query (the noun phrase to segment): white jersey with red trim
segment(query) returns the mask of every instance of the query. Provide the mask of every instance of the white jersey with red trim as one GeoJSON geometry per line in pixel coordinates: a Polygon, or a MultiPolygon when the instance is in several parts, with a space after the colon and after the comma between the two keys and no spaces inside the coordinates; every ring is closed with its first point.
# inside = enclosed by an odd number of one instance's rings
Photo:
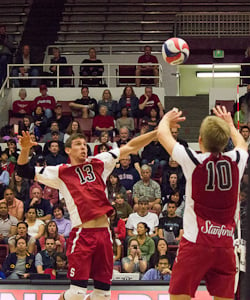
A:
{"type": "Polygon", "coordinates": [[[118,148],[99,154],[94,157],[87,158],[85,162],[81,164],[73,166],[66,164],[56,166],[36,167],[36,180],[50,187],[58,189],[64,198],[69,212],[72,223],[72,227],[76,227],[86,222],[106,214],[109,216],[112,213],[113,209],[107,198],[106,183],[107,178],[114,168],[117,161],[119,161],[120,150],[118,148]]]}
{"type": "Polygon", "coordinates": [[[239,203],[238,199],[240,182],[247,162],[248,154],[246,151],[237,148],[229,152],[221,153],[217,155],[209,153],[198,154],[194,151],[184,147],[177,142],[172,153],[173,159],[177,161],[181,166],[186,179],[186,198],[184,215],[183,220],[184,237],[191,242],[196,243],[203,244],[215,247],[233,247],[233,236],[235,228],[236,217],[239,207],[239,203]]]}

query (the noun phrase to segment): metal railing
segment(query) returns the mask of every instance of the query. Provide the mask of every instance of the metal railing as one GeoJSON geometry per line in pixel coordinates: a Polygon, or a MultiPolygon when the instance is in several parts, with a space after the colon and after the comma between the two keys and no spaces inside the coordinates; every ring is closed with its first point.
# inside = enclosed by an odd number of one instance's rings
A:
{"type": "Polygon", "coordinates": [[[185,36],[183,35],[196,36],[215,36],[219,37],[224,36],[250,36],[250,13],[230,12],[223,12],[219,13],[209,12],[201,12],[197,13],[191,12],[193,13],[184,13],[176,14],[175,27],[175,34],[185,36]]]}

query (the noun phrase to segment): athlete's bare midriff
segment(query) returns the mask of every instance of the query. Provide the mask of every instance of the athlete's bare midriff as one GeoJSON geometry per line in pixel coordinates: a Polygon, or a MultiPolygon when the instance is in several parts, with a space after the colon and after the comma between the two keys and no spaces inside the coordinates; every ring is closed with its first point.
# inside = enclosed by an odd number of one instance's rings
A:
{"type": "Polygon", "coordinates": [[[107,215],[106,214],[99,217],[92,220],[86,222],[76,227],[81,228],[96,228],[109,227],[109,223],[107,215]]]}

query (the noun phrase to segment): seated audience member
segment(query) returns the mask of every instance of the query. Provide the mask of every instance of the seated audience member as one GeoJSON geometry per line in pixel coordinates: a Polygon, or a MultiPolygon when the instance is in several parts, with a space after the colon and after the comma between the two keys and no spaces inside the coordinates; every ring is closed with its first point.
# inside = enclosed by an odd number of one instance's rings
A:
{"type": "Polygon", "coordinates": [[[140,125],[139,132],[135,134],[135,137],[144,134],[149,131],[149,127],[148,123],[146,119],[142,119],[142,120],[139,125],[140,125]]]}
{"type": "Polygon", "coordinates": [[[138,208],[138,200],[142,197],[146,196],[148,200],[149,198],[149,209],[151,209],[159,215],[161,211],[161,189],[159,184],[155,181],[151,179],[151,175],[152,171],[151,167],[147,165],[143,165],[141,168],[141,175],[142,179],[135,183],[133,187],[133,197],[135,205],[134,208],[135,212],[138,208]]]}
{"type": "Polygon", "coordinates": [[[93,126],[94,134],[98,136],[100,135],[102,131],[104,131],[108,133],[111,137],[113,134],[113,130],[115,126],[114,123],[114,119],[112,116],[108,116],[107,113],[107,107],[105,106],[100,106],[99,111],[99,115],[96,115],[93,120],[93,126]]]}
{"type": "MultiPolygon", "coordinates": [[[[34,64],[35,62],[35,58],[32,54],[30,50],[30,46],[25,44],[22,48],[22,52],[17,55],[15,63],[18,64],[23,64],[23,66],[13,68],[12,73],[13,77],[18,77],[23,80],[20,81],[19,79],[14,79],[14,85],[15,87],[19,87],[27,82],[26,78],[27,74],[29,76],[35,77],[39,76],[39,72],[37,67],[33,66],[29,66],[29,64],[34,64]]],[[[35,79],[31,79],[31,87],[37,87],[38,78],[33,78],[35,79]]]]}
{"type": "Polygon", "coordinates": [[[107,180],[107,184],[108,198],[111,203],[115,202],[116,198],[116,197],[118,194],[122,194],[126,202],[128,198],[127,196],[126,189],[122,185],[120,182],[120,180],[116,172],[115,171],[111,173],[107,180]]]}
{"type": "MultiPolygon", "coordinates": [[[[1,159],[0,174],[0,197],[1,199],[4,195],[4,192],[6,188],[9,184],[9,177],[10,179],[9,173],[6,169],[5,171],[5,167],[4,165],[2,166],[3,161],[1,159]]],[[[8,156],[6,155],[8,154],[4,153],[0,156],[8,156]]],[[[7,166],[6,167],[7,169],[7,166]]]]}
{"type": "Polygon", "coordinates": [[[89,86],[102,86],[102,78],[96,78],[96,76],[102,76],[104,71],[104,66],[101,64],[103,64],[101,60],[96,58],[96,52],[95,48],[90,48],[88,52],[90,58],[82,60],[82,64],[86,64],[86,66],[81,66],[80,69],[80,76],[83,76],[82,80],[82,84],[85,84],[89,86]],[[84,78],[87,76],[91,76],[93,78],[84,78]],[[96,64],[94,65],[88,65],[90,64],[96,64]]]}
{"type": "Polygon", "coordinates": [[[145,119],[148,123],[149,127],[149,131],[155,130],[157,127],[160,121],[160,119],[158,115],[158,110],[154,107],[152,107],[149,113],[149,116],[146,116],[145,119]]]}
{"type": "Polygon", "coordinates": [[[65,271],[65,273],[68,269],[68,262],[66,254],[65,254],[61,252],[58,252],[54,254],[54,258],[55,258],[56,265],[55,267],[56,271],[65,271]]]}
{"type": "Polygon", "coordinates": [[[121,266],[121,262],[122,250],[122,244],[120,240],[116,235],[113,228],[111,226],[110,229],[112,234],[113,246],[113,262],[114,266],[121,266]]]}
{"type": "Polygon", "coordinates": [[[169,130],[171,130],[172,135],[177,142],[178,142],[185,147],[188,147],[188,144],[185,140],[178,137],[179,135],[179,129],[177,127],[173,127],[169,130]]]}
{"type": "Polygon", "coordinates": [[[153,93],[153,91],[152,87],[147,86],[146,88],[145,86],[145,93],[140,97],[139,102],[139,108],[141,116],[142,117],[146,117],[146,116],[150,117],[150,112],[152,108],[155,108],[159,114],[160,118],[162,118],[164,114],[164,110],[162,105],[157,95],[153,93]]]}
{"type": "Polygon", "coordinates": [[[16,218],[8,214],[8,207],[6,202],[1,202],[0,205],[0,225],[1,223],[0,230],[0,244],[8,244],[8,239],[16,234],[16,228],[18,221],[16,218]]]}
{"type": "Polygon", "coordinates": [[[45,115],[41,106],[37,106],[34,110],[33,118],[35,127],[34,130],[35,136],[37,141],[39,141],[42,135],[46,133],[48,121],[46,116],[45,115]]]}
{"type": "Polygon", "coordinates": [[[135,183],[140,180],[140,176],[138,172],[134,167],[130,166],[131,159],[130,156],[129,156],[122,158],[120,161],[120,167],[116,169],[116,174],[117,174],[121,184],[124,186],[127,192],[131,192],[135,183]]]}
{"type": "Polygon", "coordinates": [[[56,101],[54,97],[47,94],[48,90],[46,85],[42,85],[41,84],[40,89],[41,96],[38,96],[34,99],[33,104],[34,110],[37,106],[41,106],[47,119],[48,119],[52,118],[54,109],[55,109],[56,103],[56,101]]]}
{"type": "Polygon", "coordinates": [[[99,145],[104,144],[108,144],[109,146],[109,150],[112,149],[112,144],[109,140],[109,135],[107,131],[102,131],[99,136],[98,139],[99,144],[95,145],[94,148],[94,156],[99,153],[97,151],[99,145]]]}
{"type": "Polygon", "coordinates": [[[161,219],[160,217],[159,226],[159,237],[162,238],[166,239],[167,243],[170,244],[179,244],[183,234],[183,222],[182,218],[178,217],[176,214],[176,203],[172,201],[170,201],[167,205],[167,212],[163,213],[163,217],[161,219]]]}
{"type": "Polygon", "coordinates": [[[99,100],[98,103],[98,107],[105,106],[107,107],[107,114],[108,116],[112,116],[115,120],[119,111],[119,106],[117,101],[112,99],[112,95],[110,90],[109,89],[105,89],[103,92],[102,96],[102,100],[99,100]]]}
{"type": "MultiPolygon", "coordinates": [[[[51,57],[50,62],[52,64],[67,64],[67,60],[66,57],[61,56],[59,48],[55,47],[54,47],[52,51],[53,51],[53,57],[51,57]]],[[[57,67],[56,65],[52,65],[49,69],[51,73],[52,76],[57,76],[58,69],[59,67],[59,76],[67,76],[69,75],[68,68],[66,65],[65,67],[63,66],[57,67]]],[[[66,81],[67,83],[67,79],[60,79],[59,84],[60,87],[63,87],[65,83],[66,81]]],[[[57,81],[58,80],[54,79],[51,81],[53,82],[53,86],[57,86],[57,81]]]]}
{"type": "Polygon", "coordinates": [[[22,221],[17,223],[17,231],[16,235],[11,236],[8,240],[8,242],[9,248],[11,253],[15,252],[16,248],[16,241],[21,237],[25,239],[27,244],[27,249],[29,253],[34,253],[36,241],[36,239],[28,234],[28,225],[26,222],[22,221]]]}
{"type": "Polygon", "coordinates": [[[250,130],[248,126],[243,126],[240,128],[240,132],[245,141],[248,145],[249,147],[250,143],[250,130]]]}
{"type": "MultiPolygon", "coordinates": [[[[34,156],[37,155],[42,155],[42,146],[38,144],[36,145],[35,145],[32,147],[31,147],[29,155],[30,159],[34,156]]],[[[36,133],[30,133],[30,137],[33,142],[37,142],[37,140],[35,134],[36,133]]]]}
{"type": "Polygon", "coordinates": [[[119,135],[120,139],[116,142],[119,148],[122,146],[120,145],[126,144],[129,140],[130,142],[130,136],[129,129],[126,127],[121,127],[119,130],[119,135]]]}
{"type": "Polygon", "coordinates": [[[125,127],[131,132],[133,132],[135,128],[134,127],[134,119],[132,117],[128,117],[128,111],[127,107],[123,107],[122,109],[121,107],[121,117],[116,120],[116,129],[119,130],[123,127],[125,127]]]}
{"type": "Polygon", "coordinates": [[[132,86],[126,86],[124,89],[120,99],[119,102],[120,109],[124,107],[127,107],[128,111],[128,116],[134,118],[140,117],[139,116],[139,110],[138,106],[139,104],[139,100],[135,94],[135,93],[132,86]]]}
{"type": "Polygon", "coordinates": [[[129,215],[126,225],[127,231],[127,235],[131,237],[132,236],[136,236],[137,234],[137,224],[141,222],[146,223],[150,230],[148,233],[150,237],[154,237],[158,235],[158,230],[159,220],[157,214],[150,212],[149,211],[149,200],[148,198],[144,196],[145,197],[140,197],[138,201],[138,211],[129,215]]]}
{"type": "Polygon", "coordinates": [[[48,166],[55,166],[61,164],[67,163],[67,157],[61,154],[60,155],[60,150],[58,141],[53,141],[49,142],[49,148],[48,148],[50,153],[46,155],[45,159],[48,166]]]}
{"type": "Polygon", "coordinates": [[[19,237],[16,241],[16,251],[12,253],[10,253],[4,262],[3,265],[2,269],[7,279],[24,279],[29,277],[30,273],[34,273],[36,272],[35,263],[35,256],[32,254],[28,252],[26,239],[22,237],[19,237]]]}
{"type": "Polygon", "coordinates": [[[48,237],[53,238],[55,241],[56,248],[56,252],[64,252],[65,248],[65,238],[61,235],[58,232],[58,228],[56,222],[52,220],[53,221],[50,221],[46,224],[45,229],[44,235],[39,239],[39,242],[42,250],[46,249],[45,248],[45,239],[48,237]]]}
{"type": "Polygon", "coordinates": [[[175,254],[168,251],[168,245],[165,239],[163,238],[159,238],[157,242],[155,251],[153,255],[151,256],[148,267],[150,270],[150,268],[154,268],[156,266],[160,256],[164,255],[165,257],[165,254],[168,258],[170,266],[172,266],[174,262],[175,256],[175,254]]]}
{"type": "Polygon", "coordinates": [[[169,261],[167,256],[165,255],[163,255],[158,258],[158,261],[154,268],[149,269],[144,275],[143,274],[142,280],[163,280],[167,282],[169,282],[171,277],[171,271],[169,261]]]}
{"type": "MultiPolygon", "coordinates": [[[[176,209],[175,213],[178,217],[183,218],[185,206],[185,203],[183,194],[180,193],[180,191],[176,190],[171,193],[170,192],[169,198],[169,202],[171,201],[176,203],[176,209]]],[[[167,202],[163,207],[162,212],[166,211],[167,209],[167,202]]]]}
{"type": "MultiPolygon", "coordinates": [[[[157,65],[150,65],[150,63],[157,64],[158,64],[158,60],[157,57],[151,54],[152,49],[151,46],[146,45],[144,48],[144,54],[138,58],[138,64],[144,64],[142,65],[138,65],[136,69],[135,76],[147,76],[151,77],[153,76],[159,76],[159,72],[158,67],[157,65]]],[[[141,83],[141,78],[136,78],[136,86],[139,87],[141,83]]],[[[154,78],[154,82],[155,86],[158,86],[159,82],[159,79],[156,77],[154,78]]]]}
{"type": "Polygon", "coordinates": [[[50,221],[52,216],[52,209],[49,201],[42,198],[42,188],[37,187],[39,186],[34,186],[31,191],[32,196],[31,200],[28,200],[25,205],[25,211],[28,211],[28,208],[31,207],[35,207],[37,214],[37,218],[45,222],[50,221]]]}
{"type": "Polygon", "coordinates": [[[68,238],[72,227],[71,221],[67,219],[64,218],[64,210],[61,204],[55,204],[53,207],[52,212],[54,217],[53,221],[57,224],[58,230],[58,234],[59,234],[65,238],[68,238]]]}
{"type": "Polygon", "coordinates": [[[166,165],[169,160],[169,155],[164,148],[159,142],[156,137],[156,139],[144,147],[144,148],[141,154],[141,164],[144,165],[144,164],[149,165],[152,169],[152,177],[154,178],[158,172],[159,173],[162,174],[162,172],[166,165]]]}
{"type": "Polygon", "coordinates": [[[68,126],[71,121],[71,118],[69,116],[65,116],[63,113],[62,106],[60,103],[57,103],[54,109],[54,113],[53,120],[55,120],[58,124],[59,128],[59,132],[60,131],[64,133],[66,130],[68,126]]]}
{"type": "Polygon", "coordinates": [[[12,111],[14,116],[17,117],[22,117],[26,115],[31,115],[32,111],[32,101],[25,100],[27,96],[27,92],[25,88],[24,90],[23,88],[19,90],[19,97],[20,99],[13,102],[13,106],[12,111]]]}
{"type": "Polygon", "coordinates": [[[143,274],[147,269],[147,260],[145,256],[142,256],[141,249],[140,251],[139,243],[136,237],[133,237],[129,240],[128,245],[128,256],[122,258],[122,268],[123,272],[128,273],[141,273],[143,274]]]}
{"type": "Polygon", "coordinates": [[[16,162],[16,161],[19,155],[19,150],[17,148],[17,143],[15,139],[9,139],[7,142],[7,147],[3,152],[7,154],[9,159],[12,157],[14,158],[14,161],[12,162],[16,162]]]}
{"type": "Polygon", "coordinates": [[[50,127],[49,131],[48,132],[44,137],[43,141],[46,142],[48,142],[52,140],[52,132],[59,132],[59,141],[63,142],[64,138],[64,134],[63,133],[59,131],[59,126],[57,122],[58,121],[52,121],[50,127]]]}
{"type": "Polygon", "coordinates": [[[38,240],[44,234],[45,226],[43,221],[37,218],[37,212],[35,207],[29,207],[25,215],[26,215],[26,217],[25,221],[28,225],[28,234],[32,237],[38,240]]]}
{"type": "Polygon", "coordinates": [[[97,152],[98,154],[104,152],[108,152],[110,150],[109,145],[104,143],[105,144],[102,144],[98,145],[97,150],[97,152]]]}
{"type": "Polygon", "coordinates": [[[14,124],[10,125],[8,124],[4,126],[1,129],[1,134],[0,132],[1,138],[1,142],[4,143],[2,142],[6,142],[10,139],[14,139],[17,143],[18,141],[18,139],[15,132],[14,131],[14,124]]]}
{"type": "Polygon", "coordinates": [[[34,126],[33,118],[30,116],[26,115],[22,118],[24,119],[18,124],[20,124],[19,129],[19,134],[23,133],[21,132],[24,131],[28,131],[30,133],[34,133],[34,129],[35,125],[34,126]]]}
{"type": "Polygon", "coordinates": [[[125,222],[118,216],[115,206],[111,216],[110,217],[110,224],[114,231],[116,237],[123,242],[125,240],[126,234],[125,222]]]}
{"type": "Polygon", "coordinates": [[[29,185],[28,180],[19,176],[16,171],[14,171],[11,177],[9,188],[14,192],[14,196],[18,199],[22,201],[24,204],[29,198],[29,185]]]}
{"type": "Polygon", "coordinates": [[[134,212],[133,211],[131,207],[125,200],[124,194],[120,193],[122,194],[117,193],[119,194],[116,194],[116,198],[115,200],[114,207],[116,208],[118,216],[125,222],[126,222],[130,214],[134,212]]]}
{"type": "Polygon", "coordinates": [[[150,237],[148,236],[150,229],[147,224],[143,222],[139,222],[137,225],[137,233],[136,238],[139,244],[139,247],[141,252],[141,256],[145,257],[147,261],[147,264],[149,261],[151,256],[154,254],[155,250],[155,244],[154,240],[150,237]]]}
{"type": "Polygon", "coordinates": [[[72,120],[69,124],[65,132],[64,137],[64,144],[70,136],[71,135],[75,133],[82,133],[82,130],[80,124],[77,120],[72,120]]]}
{"type": "Polygon", "coordinates": [[[24,205],[23,201],[19,200],[20,199],[15,198],[14,191],[10,188],[9,187],[5,189],[4,194],[4,199],[0,200],[0,204],[2,202],[6,202],[8,207],[8,211],[9,215],[15,217],[18,221],[22,221],[23,220],[24,210],[24,205]]]}
{"type": "Polygon", "coordinates": [[[237,129],[238,126],[238,120],[239,122],[239,127],[246,126],[247,126],[247,104],[244,102],[243,101],[240,105],[240,110],[235,112],[234,117],[234,124],[237,129]]]}
{"type": "Polygon", "coordinates": [[[43,151],[43,155],[46,156],[51,153],[50,148],[52,142],[54,142],[58,144],[59,148],[59,154],[65,157],[67,157],[67,154],[65,152],[64,142],[60,141],[60,132],[58,131],[52,131],[51,134],[51,140],[45,143],[44,146],[43,151]]]}
{"type": "Polygon", "coordinates": [[[55,256],[54,258],[55,253],[56,245],[54,238],[48,237],[45,240],[45,249],[36,254],[35,259],[35,263],[36,269],[38,274],[43,274],[47,273],[46,269],[54,269],[55,263],[55,256]]]}
{"type": "Polygon", "coordinates": [[[88,86],[83,86],[81,89],[82,98],[78,99],[77,99],[73,102],[69,103],[69,106],[72,110],[72,115],[73,117],[92,118],[98,113],[98,107],[96,99],[92,98],[89,97],[89,90],[88,86]]]}

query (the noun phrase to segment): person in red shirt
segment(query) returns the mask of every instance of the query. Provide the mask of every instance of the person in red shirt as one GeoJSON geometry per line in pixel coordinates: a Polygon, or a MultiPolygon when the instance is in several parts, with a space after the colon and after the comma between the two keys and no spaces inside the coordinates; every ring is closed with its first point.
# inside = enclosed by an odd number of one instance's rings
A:
{"type": "Polygon", "coordinates": [[[34,111],[37,106],[41,106],[42,107],[46,117],[49,119],[53,116],[53,111],[56,105],[56,101],[54,97],[47,94],[47,87],[46,85],[42,85],[41,84],[40,89],[41,96],[36,97],[33,102],[34,109],[34,111]]]}
{"type": "Polygon", "coordinates": [[[25,100],[27,96],[27,94],[26,89],[21,89],[20,88],[19,93],[20,100],[17,100],[13,102],[13,113],[15,117],[22,117],[26,115],[31,115],[32,111],[32,101],[25,100]]]}
{"type": "MultiPolygon", "coordinates": [[[[138,65],[136,69],[135,75],[138,76],[155,76],[154,81],[155,86],[158,86],[159,81],[158,79],[159,73],[158,66],[156,65],[152,65],[149,63],[158,64],[157,56],[151,55],[152,48],[150,46],[146,45],[144,48],[144,55],[140,56],[138,60],[138,63],[141,64],[146,64],[144,65],[138,65]]],[[[141,78],[136,78],[136,86],[139,87],[141,83],[141,78]]]]}
{"type": "Polygon", "coordinates": [[[142,115],[141,117],[145,117],[146,116],[150,117],[150,112],[152,108],[154,108],[159,112],[160,118],[162,118],[164,114],[163,106],[162,105],[160,101],[158,96],[155,94],[153,94],[152,87],[148,86],[149,87],[145,87],[145,93],[140,97],[139,102],[139,110],[141,111],[142,115]]]}
{"type": "Polygon", "coordinates": [[[105,106],[101,106],[99,109],[99,115],[95,116],[93,120],[93,128],[95,132],[95,133],[98,137],[100,135],[102,131],[104,131],[108,132],[111,137],[112,133],[112,132],[115,126],[114,125],[114,119],[112,116],[108,116],[107,113],[107,107],[105,106]]]}

